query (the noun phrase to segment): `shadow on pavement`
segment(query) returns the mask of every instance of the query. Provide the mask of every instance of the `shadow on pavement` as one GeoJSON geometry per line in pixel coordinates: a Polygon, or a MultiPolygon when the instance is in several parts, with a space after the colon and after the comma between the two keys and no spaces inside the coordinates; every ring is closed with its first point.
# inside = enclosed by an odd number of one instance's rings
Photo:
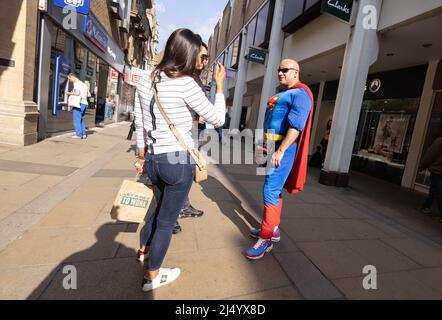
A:
{"type": "Polygon", "coordinates": [[[121,233],[135,232],[138,225],[134,224],[110,224],[101,225],[95,233],[97,241],[90,247],[85,250],[76,253],[68,257],[50,273],[50,279],[46,278],[28,297],[28,299],[55,300],[112,300],[127,299],[150,300],[154,298],[152,292],[145,293],[141,291],[141,283],[143,275],[142,265],[135,259],[136,251],[124,245],[116,240],[121,233]]]}

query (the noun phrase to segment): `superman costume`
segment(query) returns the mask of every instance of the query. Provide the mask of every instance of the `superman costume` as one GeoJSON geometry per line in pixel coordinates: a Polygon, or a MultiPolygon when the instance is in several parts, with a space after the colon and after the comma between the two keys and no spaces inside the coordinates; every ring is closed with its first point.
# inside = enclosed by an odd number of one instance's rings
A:
{"type": "Polygon", "coordinates": [[[263,188],[264,212],[259,237],[263,239],[271,239],[275,231],[279,225],[282,207],[282,191],[284,187],[291,193],[302,191],[306,178],[309,139],[313,112],[313,96],[309,88],[305,85],[299,82],[287,90],[274,96],[269,100],[264,122],[265,139],[275,141],[275,150],[278,149],[289,128],[294,128],[300,133],[294,143],[285,151],[279,167],[270,169],[270,172],[266,176],[265,182],[263,188]]]}

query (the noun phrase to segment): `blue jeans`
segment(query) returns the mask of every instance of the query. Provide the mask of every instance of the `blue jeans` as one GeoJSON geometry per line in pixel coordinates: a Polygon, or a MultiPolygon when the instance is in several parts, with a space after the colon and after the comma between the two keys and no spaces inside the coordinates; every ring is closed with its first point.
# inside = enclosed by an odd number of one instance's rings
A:
{"type": "Polygon", "coordinates": [[[76,135],[80,137],[86,136],[87,134],[84,119],[85,115],[88,105],[86,104],[81,104],[80,106],[82,107],[78,108],[73,108],[73,122],[75,130],[76,135]]]}
{"type": "Polygon", "coordinates": [[[105,117],[109,118],[107,119],[112,119],[113,113],[113,109],[111,104],[106,103],[105,106],[105,117]]]}
{"type": "Polygon", "coordinates": [[[168,159],[168,153],[158,154],[149,154],[145,163],[145,169],[152,182],[154,195],[157,203],[157,207],[154,213],[148,218],[142,240],[149,248],[149,258],[146,262],[145,266],[147,270],[152,271],[159,269],[161,266],[168,249],[171,239],[174,226],[184,202],[190,190],[195,172],[195,165],[188,152],[183,151],[171,154],[179,155],[179,162],[175,164],[170,163],[168,159]]]}

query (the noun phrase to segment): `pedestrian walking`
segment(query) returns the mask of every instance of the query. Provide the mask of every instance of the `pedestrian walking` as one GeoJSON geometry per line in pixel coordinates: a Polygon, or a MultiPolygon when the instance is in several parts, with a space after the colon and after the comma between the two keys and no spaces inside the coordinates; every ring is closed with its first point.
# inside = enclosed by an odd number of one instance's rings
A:
{"type": "Polygon", "coordinates": [[[299,81],[300,68],[296,61],[289,59],[283,59],[277,71],[280,83],[286,90],[279,93],[269,99],[264,121],[265,141],[274,140],[276,150],[271,157],[272,167],[266,176],[263,188],[264,212],[260,229],[256,228],[251,230],[250,236],[259,240],[245,252],[245,256],[250,259],[259,259],[272,250],[274,242],[280,241],[280,234],[279,227],[282,208],[282,191],[284,187],[291,193],[302,192],[306,177],[308,150],[313,104],[313,97],[310,89],[299,81]]]}
{"type": "Polygon", "coordinates": [[[419,170],[420,171],[427,169],[430,171],[430,191],[429,198],[424,205],[424,209],[426,208],[431,213],[431,203],[433,198],[435,199],[438,205],[439,213],[439,222],[442,222],[442,137],[439,137],[432,143],[426,152],[422,160],[419,170]]]}
{"type": "Polygon", "coordinates": [[[73,90],[68,92],[67,92],[69,104],[72,108],[73,116],[73,122],[75,131],[75,135],[72,136],[72,138],[77,139],[87,139],[87,133],[84,120],[85,114],[88,106],[88,102],[87,98],[88,90],[85,84],[81,81],[79,79],[77,75],[73,73],[68,74],[68,79],[73,85],[73,90]]]}
{"type": "Polygon", "coordinates": [[[152,72],[151,76],[143,76],[138,86],[135,101],[135,118],[137,141],[139,156],[136,165],[138,172],[142,173],[146,171],[152,183],[157,205],[154,213],[148,217],[143,236],[143,241],[146,245],[145,253],[150,257],[145,262],[145,273],[142,284],[143,291],[149,291],[175,280],[180,274],[180,268],[161,268],[162,264],[170,243],[174,226],[191,186],[195,173],[195,164],[188,151],[182,147],[171,131],[166,121],[161,114],[154,96],[154,91],[158,91],[158,101],[180,134],[191,149],[195,148],[194,142],[191,136],[194,112],[204,117],[206,121],[218,127],[223,125],[226,106],[223,91],[223,83],[226,75],[224,67],[219,63],[214,76],[217,86],[217,91],[214,106],[207,98],[194,78],[197,60],[201,58],[201,39],[189,29],[179,29],[174,31],[167,41],[162,61],[152,72]]]}

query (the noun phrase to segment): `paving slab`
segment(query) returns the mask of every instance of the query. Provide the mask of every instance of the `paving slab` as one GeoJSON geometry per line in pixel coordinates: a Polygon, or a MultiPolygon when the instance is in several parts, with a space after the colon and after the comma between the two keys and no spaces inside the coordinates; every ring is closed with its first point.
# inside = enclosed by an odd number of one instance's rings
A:
{"type": "Polygon", "coordinates": [[[442,266],[442,245],[429,241],[424,242],[424,241],[417,239],[406,238],[404,239],[383,239],[382,241],[394,248],[422,266],[427,267],[437,267],[442,266]]]}
{"type": "Polygon", "coordinates": [[[93,259],[101,259],[114,257],[117,251],[121,234],[126,229],[126,225],[105,225],[98,228],[94,226],[90,227],[67,227],[45,228],[34,228],[25,233],[22,237],[0,252],[0,268],[15,266],[27,266],[59,263],[63,261],[75,262],[93,259]]]}
{"type": "Polygon", "coordinates": [[[292,252],[290,253],[275,253],[275,256],[293,283],[304,298],[310,300],[336,299],[343,298],[343,295],[335,287],[316,267],[312,262],[308,260],[304,254],[300,252],[292,252]]]}
{"type": "Polygon", "coordinates": [[[304,300],[298,291],[292,286],[286,286],[284,287],[275,289],[265,290],[244,295],[227,298],[226,300],[304,300]]]}
{"type": "Polygon", "coordinates": [[[394,272],[396,273],[378,274],[377,277],[377,290],[367,290],[363,288],[363,277],[339,279],[333,280],[333,282],[349,299],[380,300],[378,299],[391,300],[439,300],[442,298],[442,294],[411,276],[409,272],[394,272]]]}
{"type": "Polygon", "coordinates": [[[14,300],[37,299],[42,293],[51,280],[55,275],[57,271],[57,264],[49,264],[51,265],[32,266],[20,267],[4,268],[0,269],[0,300],[14,300]]]}
{"type": "Polygon", "coordinates": [[[380,273],[413,269],[419,268],[420,266],[404,255],[401,254],[394,249],[390,247],[378,240],[351,240],[347,241],[330,241],[302,243],[297,244],[301,250],[321,271],[328,279],[332,279],[358,276],[362,275],[363,268],[368,265],[374,265],[380,273]]]}
{"type": "Polygon", "coordinates": [[[258,291],[279,288],[291,284],[281,268],[274,258],[270,255],[261,260],[251,261],[245,258],[239,251],[228,248],[215,250],[200,250],[195,255],[168,254],[164,264],[166,267],[171,266],[177,266],[181,268],[182,274],[179,280],[167,290],[159,290],[155,294],[155,298],[160,299],[225,299],[234,296],[239,296],[258,291]]]}

